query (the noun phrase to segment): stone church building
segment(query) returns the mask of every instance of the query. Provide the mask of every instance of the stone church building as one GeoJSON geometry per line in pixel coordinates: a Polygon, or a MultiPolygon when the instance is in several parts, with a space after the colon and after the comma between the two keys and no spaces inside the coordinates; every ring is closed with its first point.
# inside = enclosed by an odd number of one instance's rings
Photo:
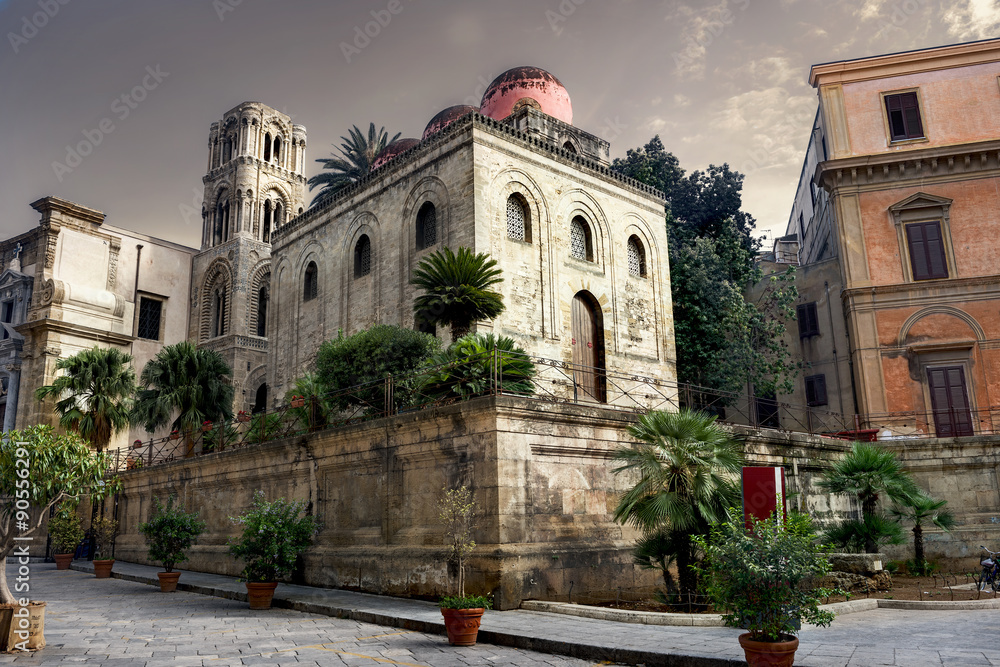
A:
{"type": "MultiPolygon", "coordinates": [[[[675,382],[674,343],[662,194],[610,170],[608,142],[574,126],[569,93],[554,76],[536,67],[519,67],[501,74],[488,88],[479,107],[449,107],[430,120],[421,138],[401,139],[385,149],[366,178],[311,208],[306,209],[305,128],[271,107],[255,102],[240,103],[210,127],[201,249],[188,248],[105,224],[103,213],[52,197],[33,203],[42,216],[39,227],[0,244],[0,311],[4,429],[54,420],[50,408],[33,400],[34,389],[53,380],[56,361],[95,345],[119,347],[135,356],[137,372],[162,346],[187,339],[220,352],[233,369],[237,409],[251,410],[274,406],[313,363],[320,343],[343,332],[350,334],[377,323],[429,329],[414,318],[412,304],[417,292],[408,280],[420,259],[437,249],[464,246],[499,260],[506,312],[476,329],[514,338],[529,354],[576,365],[569,391],[584,401],[616,401],[600,370],[675,382]]],[[[146,433],[120,434],[118,446],[146,433]]],[[[435,331],[445,341],[451,332],[435,331]]]]}

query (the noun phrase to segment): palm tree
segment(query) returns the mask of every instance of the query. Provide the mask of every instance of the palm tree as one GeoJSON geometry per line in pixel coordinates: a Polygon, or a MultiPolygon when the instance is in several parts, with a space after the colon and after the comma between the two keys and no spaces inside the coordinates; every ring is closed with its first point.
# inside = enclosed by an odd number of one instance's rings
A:
{"type": "MultiPolygon", "coordinates": [[[[847,493],[856,497],[862,508],[861,522],[870,522],[877,513],[879,500],[883,494],[889,499],[903,505],[921,492],[893,453],[871,443],[853,442],[850,449],[819,482],[820,487],[834,493],[847,493]]],[[[864,537],[865,550],[869,553],[877,552],[877,538],[869,531],[864,537]]]]}
{"type": "Polygon", "coordinates": [[[64,375],[57,377],[51,385],[39,387],[35,393],[37,400],[41,401],[51,396],[58,397],[55,407],[60,425],[77,433],[100,453],[107,447],[113,435],[128,426],[136,379],[135,371],[132,367],[132,357],[119,349],[94,347],[57,362],[56,369],[65,371],[64,375]]]}
{"type": "Polygon", "coordinates": [[[891,509],[893,516],[900,520],[905,520],[913,523],[915,573],[924,573],[926,569],[925,562],[923,540],[923,524],[928,522],[947,532],[956,525],[955,516],[948,510],[944,509],[947,504],[946,500],[937,500],[927,494],[921,493],[908,499],[903,503],[897,503],[891,509]]]}
{"type": "Polygon", "coordinates": [[[398,133],[390,139],[384,127],[376,131],[374,123],[370,123],[367,139],[355,124],[349,132],[350,137],[341,137],[343,142],[339,148],[341,155],[315,160],[322,163],[325,171],[311,177],[308,181],[310,192],[317,186],[322,186],[310,205],[315,206],[345,187],[359,180],[368,174],[377,155],[389,144],[397,140],[402,133],[398,133]]]}
{"type": "Polygon", "coordinates": [[[193,433],[206,421],[215,422],[231,420],[234,391],[229,381],[233,372],[217,352],[195,346],[187,340],[164,348],[143,369],[140,376],[141,387],[137,393],[132,420],[150,432],[170,423],[171,428],[184,434],[189,454],[193,449],[193,433]]]}
{"type": "Polygon", "coordinates": [[[690,566],[696,561],[692,534],[707,535],[710,525],[725,519],[727,508],[737,503],[740,491],[734,481],[741,469],[743,458],[739,443],[716,422],[716,416],[696,411],[682,410],[678,413],[654,411],[642,416],[628,431],[641,444],[617,450],[615,460],[621,464],[613,471],[637,473],[640,480],[620,498],[614,514],[615,521],[631,523],[648,535],[664,532],[663,543],[675,549],[679,583],[682,594],[696,590],[696,576],[690,566]]]}
{"type": "Polygon", "coordinates": [[[495,318],[504,311],[503,296],[489,288],[503,281],[501,269],[496,268],[497,262],[486,253],[473,254],[469,248],[459,247],[457,255],[446,247],[429,255],[420,261],[410,282],[425,292],[414,300],[414,310],[420,319],[430,324],[445,324],[451,327],[452,343],[466,335],[475,321],[495,318]]]}

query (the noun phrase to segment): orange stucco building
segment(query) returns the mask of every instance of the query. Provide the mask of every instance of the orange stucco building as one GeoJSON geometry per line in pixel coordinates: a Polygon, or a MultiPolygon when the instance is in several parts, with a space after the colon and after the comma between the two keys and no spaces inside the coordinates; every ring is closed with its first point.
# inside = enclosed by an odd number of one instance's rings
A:
{"type": "MultiPolygon", "coordinates": [[[[880,429],[884,435],[931,434],[942,436],[972,435],[1000,430],[1000,39],[817,65],[811,68],[810,82],[819,92],[820,108],[813,140],[819,156],[815,170],[802,172],[810,181],[813,209],[830,215],[811,215],[808,222],[794,211],[788,234],[825,249],[820,253],[802,247],[799,256],[816,261],[835,256],[839,265],[844,331],[827,331],[831,340],[842,337],[849,347],[846,358],[859,426],[880,429]]],[[[807,331],[802,341],[823,335],[821,318],[818,331],[807,331]]],[[[810,285],[801,285],[804,301],[809,299],[810,285]]]]}

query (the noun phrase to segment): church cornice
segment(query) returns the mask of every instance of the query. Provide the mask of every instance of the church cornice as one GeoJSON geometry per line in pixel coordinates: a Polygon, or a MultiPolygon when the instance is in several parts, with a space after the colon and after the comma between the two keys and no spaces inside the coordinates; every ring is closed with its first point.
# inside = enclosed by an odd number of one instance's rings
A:
{"type": "Polygon", "coordinates": [[[115,332],[49,318],[43,318],[25,322],[16,326],[15,329],[22,334],[36,330],[44,330],[48,332],[71,335],[101,343],[121,345],[128,345],[137,340],[135,336],[115,332]]]}

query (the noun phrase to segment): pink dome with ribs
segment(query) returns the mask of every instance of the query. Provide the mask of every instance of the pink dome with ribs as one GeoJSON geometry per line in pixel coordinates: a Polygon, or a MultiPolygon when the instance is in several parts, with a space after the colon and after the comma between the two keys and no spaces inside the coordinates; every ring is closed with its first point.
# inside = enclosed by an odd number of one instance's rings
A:
{"type": "Polygon", "coordinates": [[[557,78],[548,72],[537,67],[525,66],[511,69],[498,76],[490,85],[483,96],[480,113],[500,121],[510,115],[519,101],[528,98],[538,104],[527,103],[538,108],[543,112],[564,122],[572,125],[572,110],[570,98],[565,88],[557,78]]]}

